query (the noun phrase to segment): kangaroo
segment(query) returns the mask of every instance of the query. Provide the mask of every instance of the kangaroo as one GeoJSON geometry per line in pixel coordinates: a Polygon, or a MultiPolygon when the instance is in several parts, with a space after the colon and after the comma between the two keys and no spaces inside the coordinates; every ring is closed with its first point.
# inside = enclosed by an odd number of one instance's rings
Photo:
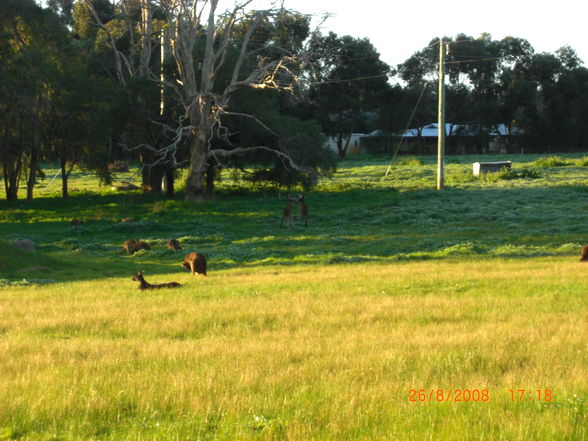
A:
{"type": "Polygon", "coordinates": [[[284,223],[285,219],[286,221],[286,226],[289,228],[293,227],[292,226],[292,214],[293,208],[292,206],[295,199],[288,195],[287,198],[287,204],[283,211],[280,223],[280,227],[283,227],[284,223]]]}
{"type": "Polygon", "coordinates": [[[580,261],[588,261],[588,244],[581,249],[581,256],[580,261]]]}
{"type": "Polygon", "coordinates": [[[144,271],[142,270],[132,277],[132,281],[137,281],[140,283],[139,288],[141,290],[149,289],[172,288],[180,287],[182,285],[177,282],[170,282],[158,284],[151,284],[146,281],[143,276],[144,271]]]}
{"type": "Polygon", "coordinates": [[[72,219],[70,223],[70,226],[73,227],[78,227],[84,224],[84,221],[79,219],[72,219]]]}
{"type": "Polygon", "coordinates": [[[172,250],[177,251],[182,249],[180,244],[178,240],[174,239],[170,239],[167,243],[167,248],[172,250]]]}
{"type": "Polygon", "coordinates": [[[186,255],[182,264],[182,268],[183,267],[190,270],[193,276],[196,273],[206,276],[207,262],[205,256],[197,252],[193,252],[186,255]]]}
{"type": "Polygon", "coordinates": [[[308,224],[308,206],[305,204],[304,199],[305,195],[300,195],[298,199],[299,204],[300,208],[300,214],[299,218],[300,220],[304,219],[305,225],[307,228],[308,224]]]}
{"type": "Polygon", "coordinates": [[[123,247],[124,251],[126,251],[128,256],[129,255],[130,255],[140,250],[140,249],[151,250],[151,249],[150,245],[143,241],[137,240],[128,240],[124,242],[123,247]]]}

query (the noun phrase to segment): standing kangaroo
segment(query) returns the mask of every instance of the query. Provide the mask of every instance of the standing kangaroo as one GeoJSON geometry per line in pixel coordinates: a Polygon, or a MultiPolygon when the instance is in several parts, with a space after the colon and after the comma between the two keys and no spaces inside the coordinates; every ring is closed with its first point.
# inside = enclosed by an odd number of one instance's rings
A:
{"type": "Polygon", "coordinates": [[[305,204],[304,199],[305,195],[301,195],[298,199],[299,204],[300,208],[300,215],[299,219],[301,220],[304,219],[305,225],[307,228],[308,224],[308,206],[305,204]]]}
{"type": "Polygon", "coordinates": [[[193,276],[196,273],[206,276],[207,262],[205,256],[197,252],[193,252],[186,255],[182,264],[182,268],[183,267],[190,270],[193,276]]]}
{"type": "Polygon", "coordinates": [[[581,256],[580,261],[588,261],[588,244],[581,249],[581,256]]]}
{"type": "Polygon", "coordinates": [[[280,227],[283,227],[284,223],[285,219],[286,221],[286,226],[289,228],[293,227],[292,226],[292,216],[293,206],[292,208],[293,202],[297,199],[295,199],[288,195],[287,198],[287,204],[283,211],[280,223],[280,227]]]}
{"type": "Polygon", "coordinates": [[[171,282],[156,284],[151,284],[146,281],[143,276],[144,271],[142,270],[132,277],[132,281],[137,281],[140,283],[139,288],[141,290],[150,289],[171,288],[180,287],[181,285],[177,282],[171,282]]]}

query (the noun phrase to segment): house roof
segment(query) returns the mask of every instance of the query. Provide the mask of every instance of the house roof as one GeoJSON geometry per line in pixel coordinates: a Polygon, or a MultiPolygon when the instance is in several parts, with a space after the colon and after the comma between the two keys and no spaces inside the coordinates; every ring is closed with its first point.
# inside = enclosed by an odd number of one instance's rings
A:
{"type": "MultiPolygon", "coordinates": [[[[400,134],[395,135],[397,136],[401,136],[405,138],[413,138],[419,136],[419,128],[421,131],[420,137],[431,137],[436,138],[438,135],[438,123],[432,123],[418,128],[409,129],[400,134]]],[[[474,125],[463,124],[445,123],[445,133],[448,137],[451,133],[455,134],[458,130],[463,135],[467,136],[471,134],[476,130],[474,125]]],[[[493,129],[492,129],[487,133],[491,136],[496,136],[509,134],[505,124],[500,124],[493,129]]],[[[386,134],[380,130],[377,130],[370,133],[368,136],[382,136],[386,134]]]]}

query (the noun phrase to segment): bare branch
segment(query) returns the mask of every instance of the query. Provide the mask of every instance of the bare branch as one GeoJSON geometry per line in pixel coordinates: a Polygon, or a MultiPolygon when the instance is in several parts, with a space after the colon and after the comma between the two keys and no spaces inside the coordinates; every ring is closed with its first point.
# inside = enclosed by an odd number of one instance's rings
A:
{"type": "Polygon", "coordinates": [[[256,117],[252,115],[237,112],[223,111],[222,114],[224,115],[237,116],[253,120],[271,134],[277,138],[280,138],[280,135],[274,131],[266,125],[256,117]]]}
{"type": "Polygon", "coordinates": [[[220,149],[214,149],[209,151],[207,157],[209,158],[213,158],[219,162],[218,158],[230,158],[234,156],[244,155],[260,151],[265,151],[273,154],[280,158],[284,164],[288,166],[292,169],[311,176],[312,180],[314,181],[318,178],[318,174],[317,170],[311,167],[303,167],[298,165],[289,154],[277,149],[266,146],[252,146],[250,147],[238,147],[230,150],[220,149]]]}
{"type": "Polygon", "coordinates": [[[114,53],[115,57],[115,62],[118,80],[124,87],[126,84],[122,69],[122,64],[124,64],[128,72],[132,75],[132,69],[129,62],[122,52],[117,49],[116,42],[113,36],[108,27],[104,25],[95,9],[90,0],[83,0],[84,4],[88,7],[95,21],[97,26],[105,32],[108,38],[110,46],[114,53]]]}

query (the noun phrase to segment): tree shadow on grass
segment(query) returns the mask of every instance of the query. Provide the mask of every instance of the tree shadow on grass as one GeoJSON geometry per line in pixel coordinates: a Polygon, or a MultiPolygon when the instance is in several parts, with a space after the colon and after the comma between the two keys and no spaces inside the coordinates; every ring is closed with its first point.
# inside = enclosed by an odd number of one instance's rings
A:
{"type": "MultiPolygon", "coordinates": [[[[462,189],[398,191],[379,189],[356,189],[340,192],[314,192],[307,195],[310,214],[308,229],[296,220],[292,229],[280,228],[279,217],[285,201],[275,198],[269,199],[256,192],[241,196],[219,195],[216,202],[197,206],[178,201],[161,203],[157,198],[140,195],[125,195],[122,203],[119,195],[80,197],[74,201],[78,209],[69,207],[67,214],[73,216],[114,204],[115,217],[89,221],[80,227],[71,228],[64,220],[44,221],[34,207],[22,209],[14,220],[5,215],[0,230],[4,238],[30,237],[40,245],[32,257],[12,260],[10,267],[0,265],[0,278],[22,278],[20,270],[31,261],[51,269],[44,277],[59,281],[96,279],[111,277],[130,277],[140,268],[152,276],[180,272],[183,256],[190,251],[200,251],[208,257],[210,272],[241,267],[255,267],[281,265],[315,265],[368,262],[393,262],[454,257],[475,258],[575,255],[584,240],[588,216],[586,201],[588,187],[576,185],[564,186],[462,189]],[[121,253],[124,240],[138,238],[151,242],[153,250],[127,256],[121,253]],[[120,222],[117,217],[125,213],[117,207],[117,200],[125,207],[133,207],[141,216],[128,222],[120,222]],[[172,237],[179,238],[184,248],[179,254],[165,250],[165,242],[172,237]]],[[[47,212],[67,206],[54,200],[41,203],[47,212]]]]}

